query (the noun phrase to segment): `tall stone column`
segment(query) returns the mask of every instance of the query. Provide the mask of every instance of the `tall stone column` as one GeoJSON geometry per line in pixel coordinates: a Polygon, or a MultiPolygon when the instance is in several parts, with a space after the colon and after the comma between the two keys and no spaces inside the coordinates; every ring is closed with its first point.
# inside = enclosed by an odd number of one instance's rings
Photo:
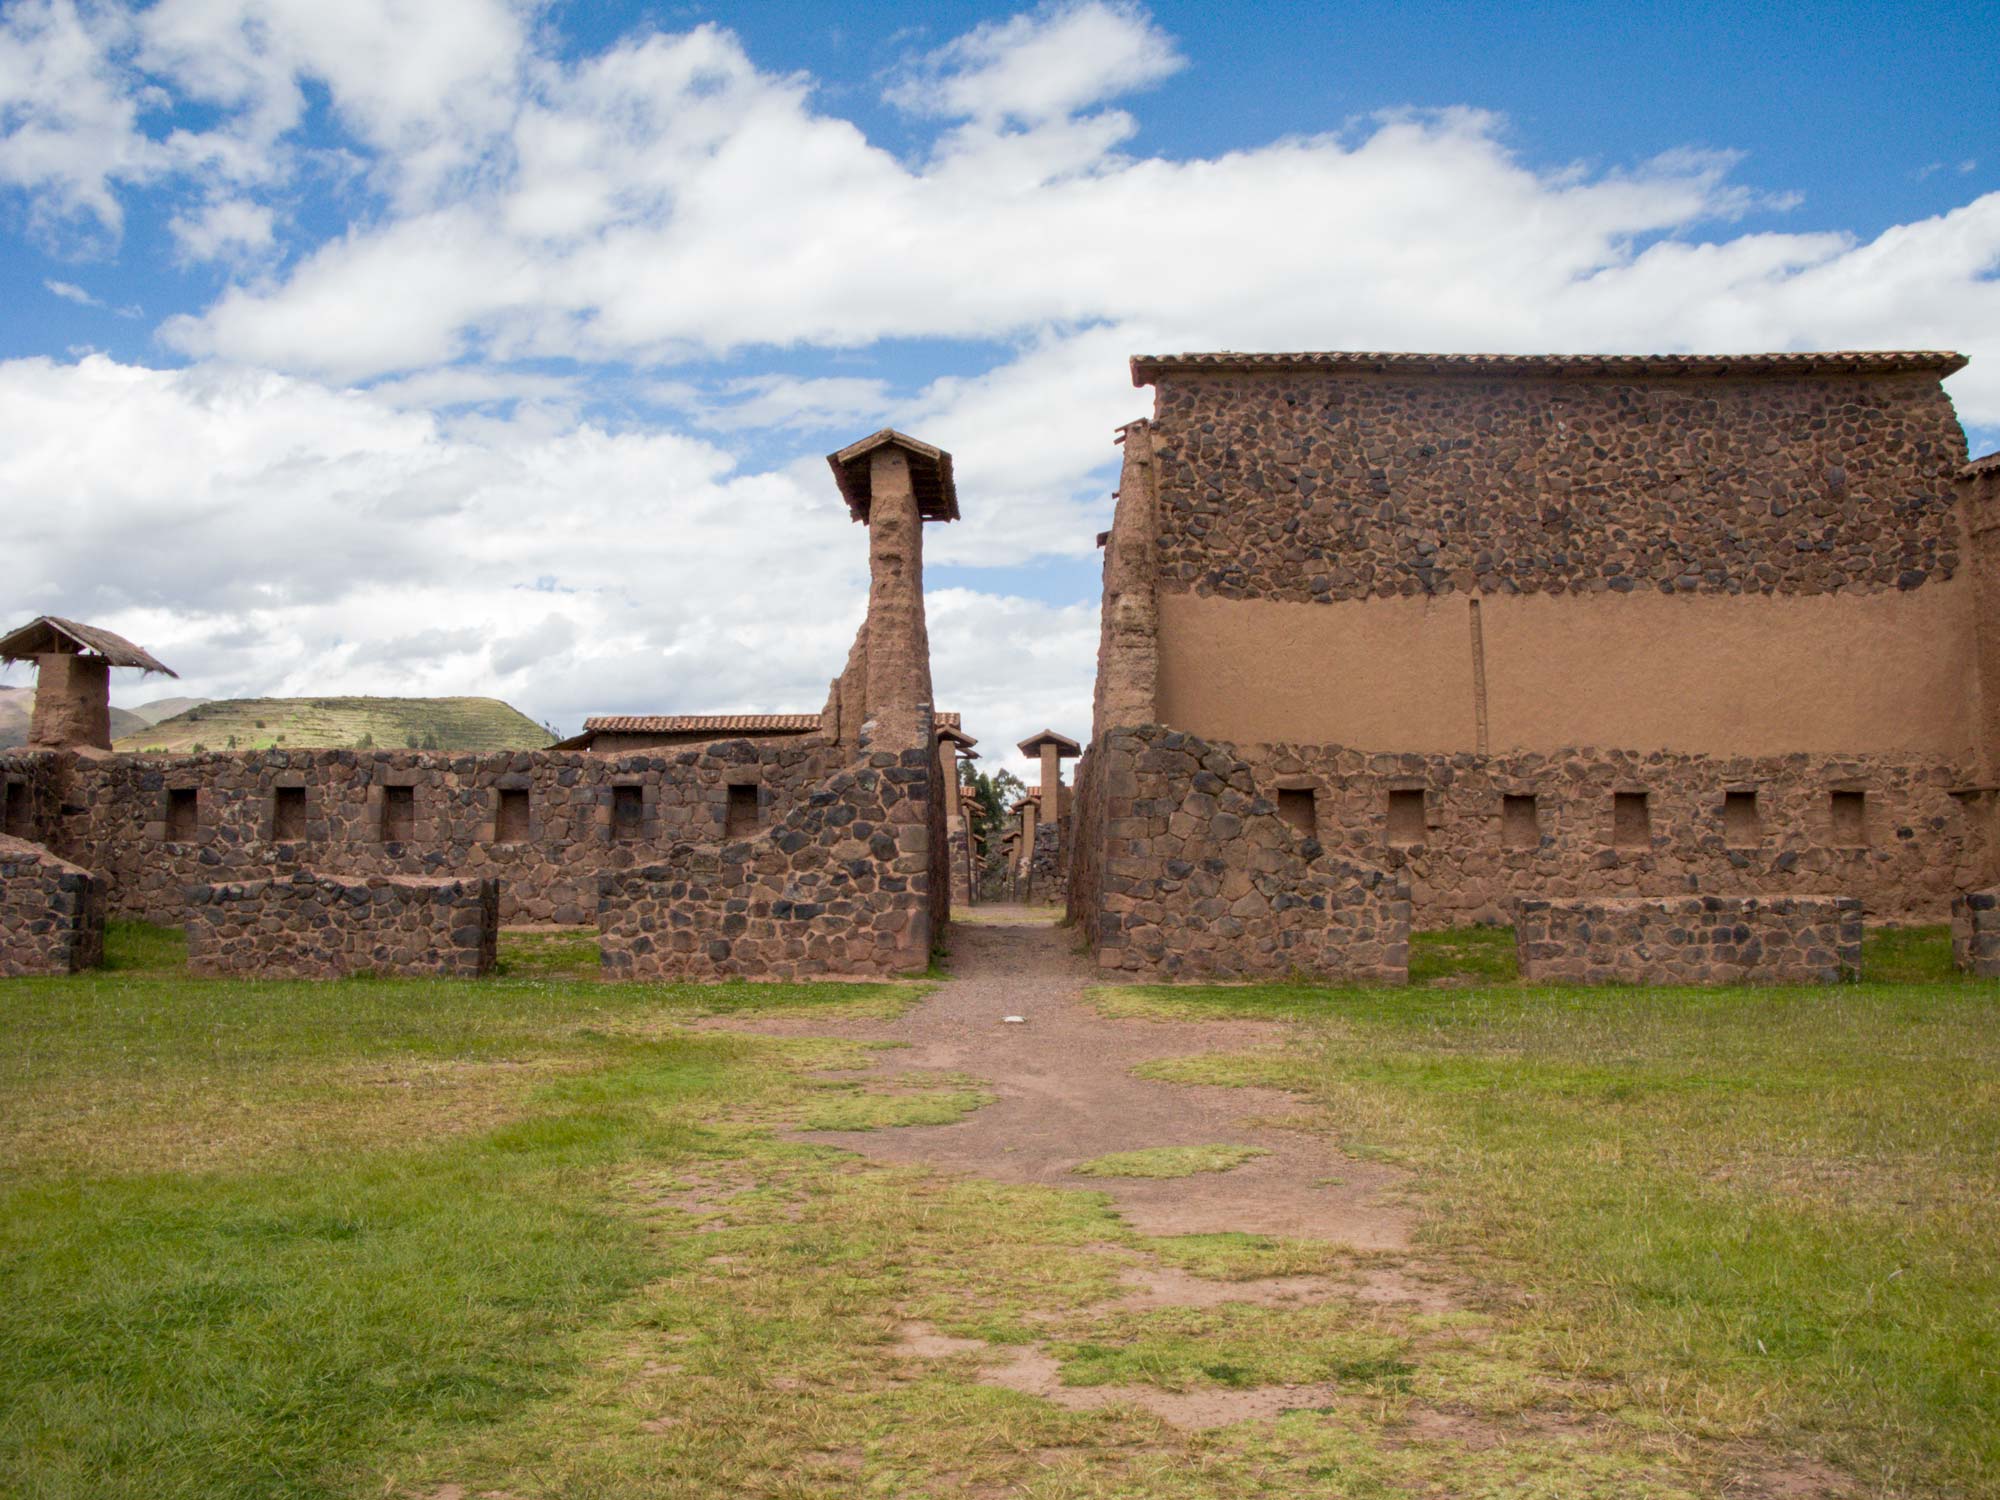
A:
{"type": "Polygon", "coordinates": [[[1045,739],[1040,746],[1040,819],[1044,825],[1060,828],[1060,746],[1052,740],[1045,739]]]}
{"type": "Polygon", "coordinates": [[[28,742],[34,748],[110,750],[109,685],[110,662],[105,657],[63,652],[38,654],[36,694],[28,742]]]}

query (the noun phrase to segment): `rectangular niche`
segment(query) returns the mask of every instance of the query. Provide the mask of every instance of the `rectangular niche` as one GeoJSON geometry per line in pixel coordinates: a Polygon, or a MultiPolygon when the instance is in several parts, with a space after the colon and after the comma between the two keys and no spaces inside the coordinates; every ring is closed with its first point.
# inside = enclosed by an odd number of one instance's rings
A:
{"type": "Polygon", "coordinates": [[[728,786],[725,820],[725,838],[746,838],[760,827],[759,792],[758,785],[754,784],[732,784],[728,786]]]}
{"type": "Polygon", "coordinates": [[[1758,795],[1755,790],[1739,790],[1725,792],[1723,811],[1723,822],[1726,847],[1735,848],[1755,847],[1762,842],[1762,826],[1758,795]]]}
{"type": "Polygon", "coordinates": [[[1832,843],[1838,847],[1860,848],[1869,845],[1867,793],[1858,789],[1830,792],[1830,818],[1832,843]]]}
{"type": "Polygon", "coordinates": [[[1316,837],[1316,808],[1314,791],[1309,788],[1280,788],[1276,794],[1277,813],[1282,820],[1306,837],[1316,837]]]}
{"type": "Polygon", "coordinates": [[[1539,848],[1541,840],[1538,800],[1535,794],[1507,794],[1502,797],[1501,826],[1503,846],[1510,849],[1530,850],[1539,848]]]}
{"type": "Polygon", "coordinates": [[[643,790],[642,785],[615,785],[612,789],[611,818],[611,836],[617,840],[636,840],[642,837],[644,813],[643,790]]]}
{"type": "Polygon", "coordinates": [[[296,842],[306,839],[307,795],[305,787],[280,787],[273,790],[271,835],[273,842],[296,842]]]}
{"type": "Polygon", "coordinates": [[[197,839],[199,826],[199,793],[197,788],[170,788],[166,795],[165,837],[170,842],[192,842],[197,839]]]}
{"type": "Polygon", "coordinates": [[[33,816],[27,783],[19,780],[10,780],[0,784],[0,831],[11,837],[27,840],[33,839],[33,816]]]}
{"type": "Polygon", "coordinates": [[[497,795],[495,826],[495,843],[525,843],[530,838],[530,796],[527,788],[501,788],[497,795]]]}
{"type": "Polygon", "coordinates": [[[1391,845],[1402,846],[1420,845],[1426,840],[1426,792],[1420,788],[1409,789],[1391,789],[1388,794],[1388,840],[1391,845]]]}
{"type": "Polygon", "coordinates": [[[381,810],[380,837],[383,842],[406,842],[414,838],[415,822],[415,806],[414,787],[406,785],[384,786],[381,810]]]}
{"type": "Polygon", "coordinates": [[[1613,842],[1616,847],[1639,849],[1651,847],[1651,833],[1649,795],[1644,792],[1615,792],[1613,799],[1613,842]]]}

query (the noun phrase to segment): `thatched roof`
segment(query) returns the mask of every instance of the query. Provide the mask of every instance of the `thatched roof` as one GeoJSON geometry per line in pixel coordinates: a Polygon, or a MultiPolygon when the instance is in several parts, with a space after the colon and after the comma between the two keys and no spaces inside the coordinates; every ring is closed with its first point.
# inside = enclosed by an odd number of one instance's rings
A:
{"type": "Polygon", "coordinates": [[[870,455],[884,447],[898,447],[907,455],[912,486],[923,521],[948,522],[960,518],[950,453],[891,429],[886,428],[827,457],[839,489],[855,521],[867,522],[872,500],[870,455]]]}
{"type": "Polygon", "coordinates": [[[0,638],[0,662],[30,661],[45,654],[65,653],[70,654],[92,653],[106,658],[112,665],[175,677],[179,675],[138,646],[111,631],[53,616],[44,616],[0,638]]]}

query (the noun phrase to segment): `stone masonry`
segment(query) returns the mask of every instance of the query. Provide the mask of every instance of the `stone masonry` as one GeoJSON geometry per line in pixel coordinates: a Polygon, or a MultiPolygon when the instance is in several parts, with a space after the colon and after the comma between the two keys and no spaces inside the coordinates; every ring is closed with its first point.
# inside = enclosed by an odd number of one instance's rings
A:
{"type": "Polygon", "coordinates": [[[67,975],[102,964],[107,887],[101,876],[59,858],[39,844],[0,835],[0,977],[67,975]]]}
{"type": "Polygon", "coordinates": [[[190,969],[200,975],[328,979],[359,973],[468,979],[489,973],[495,962],[499,918],[498,885],[493,879],[420,879],[382,876],[344,878],[303,871],[280,878],[192,886],[187,891],[186,923],[190,969]]]}
{"type": "Polygon", "coordinates": [[[1713,985],[1751,983],[1828,983],[1860,977],[1863,903],[1848,897],[1808,896],[1767,898],[1707,896],[1653,899],[1522,900],[1516,907],[1515,933],[1521,978],[1532,983],[1713,985]]]}
{"type": "Polygon", "coordinates": [[[1410,908],[1407,888],[1390,872],[1336,856],[1279,816],[1275,802],[1259,793],[1249,767],[1226,749],[1181,733],[1154,726],[1108,734],[1094,747],[1070,880],[1070,911],[1091,934],[1101,970],[1148,977],[1307,977],[1399,983],[1407,981],[1410,908]]]}
{"type": "Polygon", "coordinates": [[[601,876],[599,910],[600,946],[605,973],[611,978],[800,978],[825,975],[888,977],[922,971],[929,964],[929,781],[935,757],[925,748],[895,754],[873,751],[865,765],[840,772],[754,840],[716,845],[679,845],[660,863],[601,876]]]}
{"type": "Polygon", "coordinates": [[[2000,978],[2000,890],[1987,889],[1962,892],[1953,902],[1951,927],[1954,964],[1959,970],[1979,978],[2000,978]]]}
{"type": "MultiPolygon", "coordinates": [[[[1593,361],[1492,361],[1442,382],[1410,356],[1196,356],[1187,361],[1134,361],[1135,377],[1157,381],[1153,458],[1159,467],[1159,567],[1163,586],[1216,594],[1309,602],[1458,591],[1816,593],[1844,587],[1905,588],[1952,575],[1964,557],[1949,476],[1964,454],[1964,438],[1937,378],[1860,380],[1790,378],[1783,363],[1759,378],[1645,379],[1641,361],[1600,361],[1601,377],[1567,378],[1593,361]],[[1856,507],[1886,473],[1895,487],[1891,504],[1856,507]],[[1934,474],[1931,483],[1904,485],[1913,464],[1934,474]]],[[[1930,357],[1938,374],[1963,364],[1955,355],[1930,357]]]]}

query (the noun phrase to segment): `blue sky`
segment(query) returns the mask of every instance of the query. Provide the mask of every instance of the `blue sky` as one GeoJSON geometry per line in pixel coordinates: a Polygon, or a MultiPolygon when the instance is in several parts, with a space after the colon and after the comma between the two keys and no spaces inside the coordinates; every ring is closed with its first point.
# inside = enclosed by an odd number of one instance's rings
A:
{"type": "Polygon", "coordinates": [[[955,450],[966,521],[930,537],[939,696],[993,749],[1044,725],[1086,733],[1101,530],[1116,472],[1110,429],[1148,409],[1122,359],[1182,347],[1606,350],[1952,346],[1976,359],[1950,386],[1977,452],[2000,445],[2000,30],[1978,6],[1483,6],[977,5],[851,6],[511,5],[501,0],[170,0],[140,8],[9,0],[0,25],[0,485],[24,512],[6,617],[60,611],[128,630],[182,669],[193,692],[495,692],[568,729],[589,712],[816,707],[861,610],[864,546],[834,501],[822,454],[888,421],[955,450]]]}

